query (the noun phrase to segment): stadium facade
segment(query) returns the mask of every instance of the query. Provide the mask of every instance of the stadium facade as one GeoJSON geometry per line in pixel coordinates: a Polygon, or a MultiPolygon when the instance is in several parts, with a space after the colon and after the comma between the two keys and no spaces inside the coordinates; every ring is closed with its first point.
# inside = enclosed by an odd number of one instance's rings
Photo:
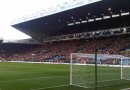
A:
{"type": "MultiPolygon", "coordinates": [[[[111,33],[111,31],[113,32],[127,31],[129,30],[130,12],[129,6],[130,2],[129,0],[114,0],[110,1],[106,0],[101,0],[103,1],[98,0],[98,2],[95,1],[97,3],[92,3],[95,0],[90,0],[91,2],[91,4],[86,5],[87,2],[88,4],[87,0],[74,0],[74,5],[71,3],[66,3],[62,6],[66,7],[64,9],[59,6],[61,10],[60,9],[59,13],[56,6],[56,10],[51,9],[46,11],[47,12],[42,13],[40,12],[36,14],[38,15],[32,18],[26,17],[21,20],[15,20],[12,24],[13,27],[25,33],[35,39],[41,42],[48,41],[56,41],[57,39],[57,37],[56,38],[56,40],[53,36],[58,36],[64,35],[66,36],[58,37],[58,41],[60,37],[66,39],[71,37],[73,39],[74,35],[79,35],[75,33],[79,33],[83,34],[83,32],[91,32],[89,33],[84,34],[87,35],[85,34],[97,33],[92,31],[99,31],[103,32],[104,30],[106,33],[109,32],[111,33]],[[51,37],[54,39],[52,40],[48,40],[49,38],[47,37],[51,37]],[[75,34],[73,35],[69,35],[68,37],[68,34],[75,34]],[[77,8],[76,6],[77,4],[77,8]],[[71,5],[71,9],[70,7],[71,5]]],[[[100,32],[96,32],[99,33],[101,33],[100,32]]],[[[81,36],[80,34],[79,38],[81,36]]]]}

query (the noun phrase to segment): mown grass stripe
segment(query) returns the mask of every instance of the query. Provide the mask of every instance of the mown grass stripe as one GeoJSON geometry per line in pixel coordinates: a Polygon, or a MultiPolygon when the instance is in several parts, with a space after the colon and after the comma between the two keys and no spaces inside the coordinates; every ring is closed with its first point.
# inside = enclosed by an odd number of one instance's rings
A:
{"type": "Polygon", "coordinates": [[[12,80],[0,81],[1,82],[7,82],[18,81],[22,81],[29,80],[38,79],[51,78],[57,78],[64,77],[68,77],[70,75],[66,76],[58,76],[48,77],[44,77],[36,78],[32,78],[22,79],[12,80]]]}
{"type": "Polygon", "coordinates": [[[49,89],[62,87],[69,86],[71,85],[61,85],[59,86],[55,86],[43,88],[31,89],[32,90],[40,90],[49,89]]]}

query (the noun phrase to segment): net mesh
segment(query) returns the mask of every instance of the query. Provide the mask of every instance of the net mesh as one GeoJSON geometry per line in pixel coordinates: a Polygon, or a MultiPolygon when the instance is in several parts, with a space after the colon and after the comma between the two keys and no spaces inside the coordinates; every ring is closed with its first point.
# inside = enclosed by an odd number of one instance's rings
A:
{"type": "Polygon", "coordinates": [[[130,59],[128,58],[126,59],[122,59],[122,66],[121,64],[122,69],[121,74],[122,72],[122,79],[130,80],[130,59]]]}
{"type": "Polygon", "coordinates": [[[71,78],[70,82],[72,85],[76,85],[77,86],[91,88],[95,87],[96,81],[94,80],[96,80],[95,76],[97,75],[97,86],[99,87],[118,84],[125,82],[127,82],[123,79],[121,79],[121,76],[122,75],[122,77],[125,77],[130,78],[130,74],[122,74],[121,73],[121,72],[124,73],[128,73],[129,69],[130,68],[126,69],[124,66],[122,69],[124,71],[121,71],[121,61],[122,57],[123,59],[128,58],[120,55],[114,55],[102,54],[98,54],[96,58],[97,58],[97,73],[95,73],[95,55],[93,54],[84,54],[78,53],[74,53],[72,54],[71,55],[71,75],[70,80],[71,78]]]}

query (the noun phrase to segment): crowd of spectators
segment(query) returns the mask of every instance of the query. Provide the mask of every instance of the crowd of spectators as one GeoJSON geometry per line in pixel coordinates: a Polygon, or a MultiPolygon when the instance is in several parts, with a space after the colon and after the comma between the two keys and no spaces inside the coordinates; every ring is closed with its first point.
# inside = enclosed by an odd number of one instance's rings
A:
{"type": "MultiPolygon", "coordinates": [[[[3,45],[1,49],[0,47],[0,57],[4,59],[5,60],[10,61],[14,60],[15,61],[23,61],[48,62],[54,62],[65,63],[69,63],[70,61],[70,53],[81,53],[94,54],[96,48],[97,49],[98,47],[98,54],[113,54],[126,56],[130,56],[130,37],[126,35],[121,35],[123,36],[117,36],[105,37],[95,38],[87,39],[77,40],[61,41],[53,42],[43,43],[43,45],[28,45],[22,46],[17,45],[20,47],[16,47],[16,45],[13,45],[7,46],[9,47],[3,45]]],[[[109,60],[103,62],[107,63],[109,60]]]]}

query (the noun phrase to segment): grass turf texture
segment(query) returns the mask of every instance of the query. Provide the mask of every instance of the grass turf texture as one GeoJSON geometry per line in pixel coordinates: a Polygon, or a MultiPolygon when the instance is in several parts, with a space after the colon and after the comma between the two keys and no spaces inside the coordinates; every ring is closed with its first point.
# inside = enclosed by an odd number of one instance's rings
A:
{"type": "MultiPolygon", "coordinates": [[[[6,63],[1,62],[0,65],[0,90],[95,90],[93,89],[87,89],[74,86],[69,86],[69,82],[70,66],[68,65],[61,65],[45,64],[41,64],[23,63],[6,63]],[[54,87],[56,86],[62,86],[60,87],[54,87]],[[54,88],[51,88],[52,87],[54,88]]],[[[130,83],[126,83],[122,84],[115,85],[103,87],[98,88],[98,90],[118,90],[126,88],[130,88],[130,83]]],[[[120,68],[111,68],[110,73],[116,73],[120,75],[120,68]]],[[[102,68],[98,71],[100,72],[108,70],[108,68],[105,68],[99,67],[102,68]]],[[[107,73],[109,73],[108,71],[107,73]]],[[[88,69],[89,71],[89,68],[88,69]]]]}

